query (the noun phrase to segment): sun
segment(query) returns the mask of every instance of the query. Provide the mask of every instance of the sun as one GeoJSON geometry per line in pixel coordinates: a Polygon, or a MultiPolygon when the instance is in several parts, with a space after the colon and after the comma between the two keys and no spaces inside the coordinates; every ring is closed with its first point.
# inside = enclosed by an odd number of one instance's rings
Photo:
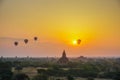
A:
{"type": "Polygon", "coordinates": [[[75,45],[77,45],[77,40],[73,40],[73,42],[71,42],[75,45]]]}

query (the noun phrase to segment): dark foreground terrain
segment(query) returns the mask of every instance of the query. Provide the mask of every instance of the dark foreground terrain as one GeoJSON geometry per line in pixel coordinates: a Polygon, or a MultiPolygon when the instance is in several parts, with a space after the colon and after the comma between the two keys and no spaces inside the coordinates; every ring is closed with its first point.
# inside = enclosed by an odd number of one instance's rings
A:
{"type": "Polygon", "coordinates": [[[65,63],[64,62],[60,63],[58,63],[59,58],[28,58],[30,57],[22,58],[0,58],[0,80],[120,80],[120,58],[88,58],[81,56],[83,57],[73,58],[69,58],[69,62],[65,63]]]}

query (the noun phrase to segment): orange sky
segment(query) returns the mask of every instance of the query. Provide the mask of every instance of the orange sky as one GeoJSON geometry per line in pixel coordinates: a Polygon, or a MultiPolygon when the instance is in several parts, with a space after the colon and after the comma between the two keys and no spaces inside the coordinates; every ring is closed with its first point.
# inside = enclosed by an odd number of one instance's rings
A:
{"type": "Polygon", "coordinates": [[[68,56],[73,57],[82,56],[80,55],[87,56],[98,56],[96,57],[103,56],[120,56],[120,5],[120,1],[118,0],[0,0],[0,56],[31,56],[35,57],[48,56],[61,56],[61,54],[64,48],[66,51],[68,56]],[[74,45],[72,44],[73,40],[77,40],[75,39],[81,39],[81,42],[82,41],[80,45],[74,45]],[[29,42],[26,46],[23,41],[24,37],[29,39],[29,42]],[[34,36],[38,36],[39,40],[36,42],[32,41],[34,36]],[[16,47],[13,45],[14,41],[19,41],[19,45],[16,47]]]}

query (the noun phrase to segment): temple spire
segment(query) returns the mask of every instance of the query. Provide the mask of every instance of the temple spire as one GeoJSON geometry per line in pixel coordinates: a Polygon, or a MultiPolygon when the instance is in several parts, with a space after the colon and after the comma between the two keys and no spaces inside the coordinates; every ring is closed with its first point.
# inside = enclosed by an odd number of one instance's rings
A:
{"type": "Polygon", "coordinates": [[[59,64],[67,64],[69,61],[66,55],[66,53],[64,49],[62,55],[62,56],[58,61],[59,64]]]}
{"type": "Polygon", "coordinates": [[[62,57],[66,57],[66,53],[64,49],[63,52],[62,57]]]}

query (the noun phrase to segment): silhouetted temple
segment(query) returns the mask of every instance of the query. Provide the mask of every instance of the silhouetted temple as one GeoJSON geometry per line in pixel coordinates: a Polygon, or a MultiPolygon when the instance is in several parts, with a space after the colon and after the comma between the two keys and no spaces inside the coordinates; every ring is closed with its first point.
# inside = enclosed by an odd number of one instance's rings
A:
{"type": "Polygon", "coordinates": [[[68,57],[67,59],[65,49],[62,54],[62,56],[58,61],[59,64],[65,64],[69,62],[68,57]]]}

